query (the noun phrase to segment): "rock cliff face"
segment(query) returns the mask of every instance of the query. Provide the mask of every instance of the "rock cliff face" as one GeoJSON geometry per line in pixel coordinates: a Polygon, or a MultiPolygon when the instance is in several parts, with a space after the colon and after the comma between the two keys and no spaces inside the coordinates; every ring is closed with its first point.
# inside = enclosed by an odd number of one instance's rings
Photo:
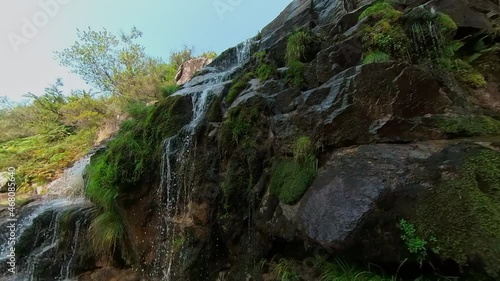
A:
{"type": "MultiPolygon", "coordinates": [[[[117,198],[126,233],[115,250],[114,266],[139,268],[143,277],[127,275],[136,280],[329,280],[322,265],[338,257],[343,257],[361,267],[374,264],[391,274],[412,280],[422,274],[437,274],[471,280],[500,280],[500,73],[499,2],[494,0],[467,1],[463,0],[441,1],[403,0],[390,3],[365,0],[295,0],[255,38],[223,53],[186,83],[179,92],[155,105],[152,120],[167,111],[175,127],[165,123],[144,124],[144,136],[153,135],[157,146],[139,180],[120,188],[117,198]],[[286,272],[294,272],[289,279],[282,276],[286,272]]],[[[108,273],[118,277],[126,273],[106,268],[82,275],[81,280],[97,280],[108,273]]],[[[134,166],[129,174],[136,174],[138,167],[134,166]]]]}

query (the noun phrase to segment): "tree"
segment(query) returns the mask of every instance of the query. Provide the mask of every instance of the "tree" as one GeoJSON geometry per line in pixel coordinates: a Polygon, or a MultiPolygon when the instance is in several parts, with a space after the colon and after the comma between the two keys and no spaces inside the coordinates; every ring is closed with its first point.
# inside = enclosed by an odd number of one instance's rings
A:
{"type": "MultiPolygon", "coordinates": [[[[82,31],[77,28],[77,35],[80,41],[76,41],[73,46],[60,52],[56,52],[56,55],[59,59],[62,65],[70,68],[75,73],[81,76],[84,81],[102,91],[106,93],[115,93],[117,89],[115,80],[116,74],[122,71],[123,66],[120,66],[119,55],[123,48],[127,49],[123,41],[120,41],[117,37],[106,30],[100,31],[94,31],[90,29],[82,31]]],[[[130,36],[130,40],[125,43],[129,44],[134,37],[130,36]]]]}
{"type": "Polygon", "coordinates": [[[184,46],[182,50],[176,51],[171,52],[170,57],[170,62],[171,66],[177,70],[183,63],[195,57],[193,57],[194,48],[192,47],[184,46]]]}
{"type": "MultiPolygon", "coordinates": [[[[94,31],[90,29],[83,31],[78,30],[79,41],[75,42],[73,46],[57,53],[62,65],[71,68],[73,72],[80,75],[85,81],[104,93],[109,95],[122,97],[122,101],[140,101],[147,102],[158,99],[161,95],[160,87],[172,84],[176,69],[174,70],[160,59],[151,57],[146,54],[143,46],[135,42],[142,36],[142,32],[134,27],[129,33],[122,33],[117,37],[106,30],[100,31],[94,31]]],[[[181,61],[190,56],[190,51],[181,51],[176,56],[176,60],[181,61]]]]}

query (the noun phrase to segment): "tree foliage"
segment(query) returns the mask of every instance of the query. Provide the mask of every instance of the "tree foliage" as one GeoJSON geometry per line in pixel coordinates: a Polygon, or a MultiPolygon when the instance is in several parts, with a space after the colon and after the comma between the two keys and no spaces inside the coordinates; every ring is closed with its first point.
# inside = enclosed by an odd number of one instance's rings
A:
{"type": "Polygon", "coordinates": [[[56,53],[62,65],[71,68],[73,72],[79,75],[88,83],[107,95],[122,96],[128,99],[150,101],[160,97],[160,87],[172,82],[168,74],[168,66],[160,59],[151,57],[146,54],[143,46],[135,42],[142,36],[142,32],[135,28],[128,33],[123,33],[117,36],[106,30],[95,31],[90,29],[86,30],[77,30],[79,41],[75,42],[71,47],[56,53]]]}

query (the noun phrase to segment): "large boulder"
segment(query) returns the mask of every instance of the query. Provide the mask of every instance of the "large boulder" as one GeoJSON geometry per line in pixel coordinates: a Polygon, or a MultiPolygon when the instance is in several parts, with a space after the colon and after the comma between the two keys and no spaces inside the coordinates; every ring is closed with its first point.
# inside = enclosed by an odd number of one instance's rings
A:
{"type": "Polygon", "coordinates": [[[267,212],[268,219],[263,229],[288,240],[301,239],[314,242],[336,253],[340,252],[359,260],[399,264],[405,259],[418,260],[401,238],[402,232],[398,225],[401,219],[409,221],[417,230],[416,238],[426,241],[427,252],[439,256],[441,260],[451,259],[461,265],[471,265],[485,269],[492,277],[500,273],[500,251],[498,247],[500,240],[497,234],[500,229],[500,209],[497,202],[500,197],[500,156],[498,138],[481,141],[432,141],[398,145],[394,144],[375,144],[339,149],[328,154],[316,180],[298,204],[290,206],[274,202],[271,196],[264,201],[261,217],[267,212]],[[270,209],[274,210],[273,215],[269,216],[270,209]]]}
{"type": "Polygon", "coordinates": [[[191,79],[197,71],[201,70],[203,68],[212,62],[212,59],[209,59],[204,57],[200,57],[198,58],[192,59],[185,62],[180,66],[175,76],[175,78],[177,85],[181,85],[185,83],[191,79]]]}

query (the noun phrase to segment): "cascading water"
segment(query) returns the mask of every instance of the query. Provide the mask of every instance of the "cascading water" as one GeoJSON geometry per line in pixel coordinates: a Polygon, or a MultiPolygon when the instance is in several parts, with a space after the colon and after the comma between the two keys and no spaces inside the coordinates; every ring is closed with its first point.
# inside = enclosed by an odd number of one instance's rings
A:
{"type": "Polygon", "coordinates": [[[253,42],[249,40],[235,47],[235,59],[233,64],[221,71],[215,71],[198,78],[198,77],[185,84],[184,88],[173,95],[190,96],[192,101],[192,120],[182,128],[178,134],[165,140],[163,144],[164,148],[161,164],[161,179],[158,191],[159,205],[158,212],[163,221],[158,225],[159,241],[156,256],[156,262],[152,271],[151,276],[167,281],[176,280],[176,265],[182,265],[185,259],[177,253],[180,241],[186,244],[190,241],[183,241],[180,235],[186,225],[190,225],[192,220],[189,215],[188,205],[192,188],[190,173],[192,159],[196,159],[196,134],[206,114],[209,101],[214,96],[220,95],[233,74],[245,64],[250,59],[250,49],[253,42]]]}
{"type": "MultiPolygon", "coordinates": [[[[72,269],[71,269],[78,244],[80,227],[84,222],[84,218],[78,219],[75,224],[70,226],[77,228],[70,233],[66,228],[66,235],[71,235],[68,246],[70,250],[62,254],[58,254],[58,250],[61,245],[60,237],[62,232],[61,225],[64,215],[70,212],[84,214],[91,204],[83,198],[83,172],[90,160],[90,154],[75,163],[72,167],[66,170],[62,177],[47,186],[48,194],[20,209],[17,216],[16,245],[16,263],[17,273],[13,276],[7,274],[0,276],[0,280],[19,281],[31,281],[52,279],[57,276],[55,280],[70,280],[72,269]]],[[[0,259],[0,269],[5,266],[9,247],[6,235],[3,231],[0,235],[0,252],[2,259],[0,259]]],[[[6,230],[6,222],[1,222],[0,227],[6,230]]],[[[8,270],[2,270],[3,274],[8,270]]]]}

